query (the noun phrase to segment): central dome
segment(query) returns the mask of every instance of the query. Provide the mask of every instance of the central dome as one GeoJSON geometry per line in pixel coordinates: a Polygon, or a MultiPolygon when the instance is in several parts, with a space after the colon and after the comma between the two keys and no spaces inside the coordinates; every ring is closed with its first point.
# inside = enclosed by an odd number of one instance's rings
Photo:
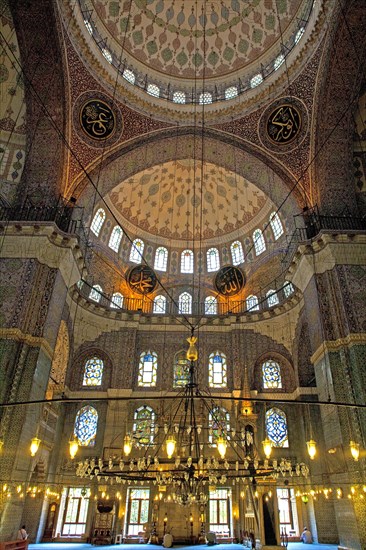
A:
{"type": "Polygon", "coordinates": [[[135,234],[146,238],[159,237],[159,243],[164,239],[171,241],[182,241],[178,245],[183,246],[185,240],[198,239],[206,241],[223,242],[236,237],[260,219],[268,214],[273,205],[263,192],[254,185],[235,173],[210,163],[191,159],[184,159],[164,163],[143,171],[117,185],[105,198],[108,204],[125,228],[135,234]]]}

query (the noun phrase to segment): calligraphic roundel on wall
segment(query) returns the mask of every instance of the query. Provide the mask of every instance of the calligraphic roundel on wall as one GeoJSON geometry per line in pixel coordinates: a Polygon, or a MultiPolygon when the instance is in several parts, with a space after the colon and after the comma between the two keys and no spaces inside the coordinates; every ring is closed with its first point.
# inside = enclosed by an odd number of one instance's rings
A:
{"type": "Polygon", "coordinates": [[[128,275],[128,283],[132,291],[142,294],[149,294],[155,290],[157,283],[157,278],[155,273],[149,266],[145,265],[138,265],[131,269],[128,275]]]}
{"type": "Polygon", "coordinates": [[[123,121],[121,113],[115,102],[108,96],[102,92],[94,91],[88,91],[79,96],[75,103],[73,113],[73,118],[74,126],[80,138],[89,145],[96,147],[101,147],[105,142],[108,146],[115,143],[121,136],[123,129],[123,121]]]}
{"type": "Polygon", "coordinates": [[[272,151],[279,153],[286,153],[296,148],[303,140],[306,134],[308,126],[308,117],[307,110],[303,102],[294,97],[283,97],[270,104],[268,108],[263,113],[259,121],[259,136],[264,146],[272,151]]]}
{"type": "Polygon", "coordinates": [[[245,276],[239,268],[232,266],[225,266],[220,269],[217,273],[215,277],[214,284],[216,289],[221,295],[226,296],[232,296],[237,294],[244,288],[245,282],[245,276]]]}

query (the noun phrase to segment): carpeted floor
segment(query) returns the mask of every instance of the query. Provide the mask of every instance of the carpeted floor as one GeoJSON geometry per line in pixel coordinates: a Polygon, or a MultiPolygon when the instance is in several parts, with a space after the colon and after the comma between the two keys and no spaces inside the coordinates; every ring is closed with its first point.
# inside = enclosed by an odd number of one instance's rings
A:
{"type": "MultiPolygon", "coordinates": [[[[91,550],[95,549],[112,550],[161,550],[163,546],[157,545],[129,544],[115,545],[93,546],[89,544],[71,543],[41,543],[39,544],[30,544],[28,548],[31,550],[91,550]]],[[[315,544],[309,545],[305,545],[302,543],[289,543],[288,550],[337,550],[337,545],[315,544]]],[[[237,544],[221,544],[216,545],[221,550],[244,550],[243,545],[237,544]]],[[[208,545],[196,545],[194,546],[173,546],[176,548],[184,548],[184,550],[206,550],[208,545]]]]}

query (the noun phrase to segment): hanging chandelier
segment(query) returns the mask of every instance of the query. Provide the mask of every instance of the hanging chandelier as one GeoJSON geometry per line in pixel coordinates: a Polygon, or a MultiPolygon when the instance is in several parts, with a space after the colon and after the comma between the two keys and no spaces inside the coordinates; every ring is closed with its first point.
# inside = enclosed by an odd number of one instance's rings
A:
{"type": "Polygon", "coordinates": [[[248,426],[240,426],[238,430],[230,427],[219,415],[220,408],[206,389],[201,391],[196,381],[196,364],[198,356],[194,334],[188,339],[189,347],[187,354],[189,372],[188,381],[173,401],[162,425],[154,425],[151,429],[151,440],[144,441],[139,429],[132,430],[124,436],[123,453],[119,458],[111,458],[107,461],[95,458],[87,459],[77,464],[76,475],[82,478],[95,479],[104,483],[153,485],[166,494],[166,500],[182,505],[205,504],[209,487],[230,483],[234,485],[243,481],[255,486],[258,481],[273,482],[280,476],[299,477],[308,477],[309,469],[305,463],[293,463],[290,459],[269,460],[271,445],[267,437],[263,443],[264,457],[261,457],[254,443],[253,433],[248,426]],[[203,428],[205,412],[212,417],[212,425],[208,432],[203,428]]]}

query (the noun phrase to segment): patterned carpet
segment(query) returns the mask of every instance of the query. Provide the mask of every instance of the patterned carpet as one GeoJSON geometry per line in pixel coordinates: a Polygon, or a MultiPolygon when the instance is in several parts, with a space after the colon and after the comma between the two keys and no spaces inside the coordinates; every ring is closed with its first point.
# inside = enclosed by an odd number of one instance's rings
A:
{"type": "MultiPolygon", "coordinates": [[[[89,550],[93,549],[116,550],[144,550],[162,550],[162,545],[144,545],[140,544],[114,545],[110,546],[106,545],[102,546],[93,546],[89,544],[71,543],[42,543],[38,544],[30,544],[28,548],[31,550],[89,550]]],[[[288,550],[337,550],[337,545],[315,544],[309,545],[305,545],[302,543],[289,543],[288,550]]],[[[220,550],[243,550],[246,548],[239,544],[218,544],[220,550]]],[[[207,545],[197,545],[193,546],[175,546],[175,548],[184,548],[184,550],[203,550],[207,548],[207,545]]]]}

